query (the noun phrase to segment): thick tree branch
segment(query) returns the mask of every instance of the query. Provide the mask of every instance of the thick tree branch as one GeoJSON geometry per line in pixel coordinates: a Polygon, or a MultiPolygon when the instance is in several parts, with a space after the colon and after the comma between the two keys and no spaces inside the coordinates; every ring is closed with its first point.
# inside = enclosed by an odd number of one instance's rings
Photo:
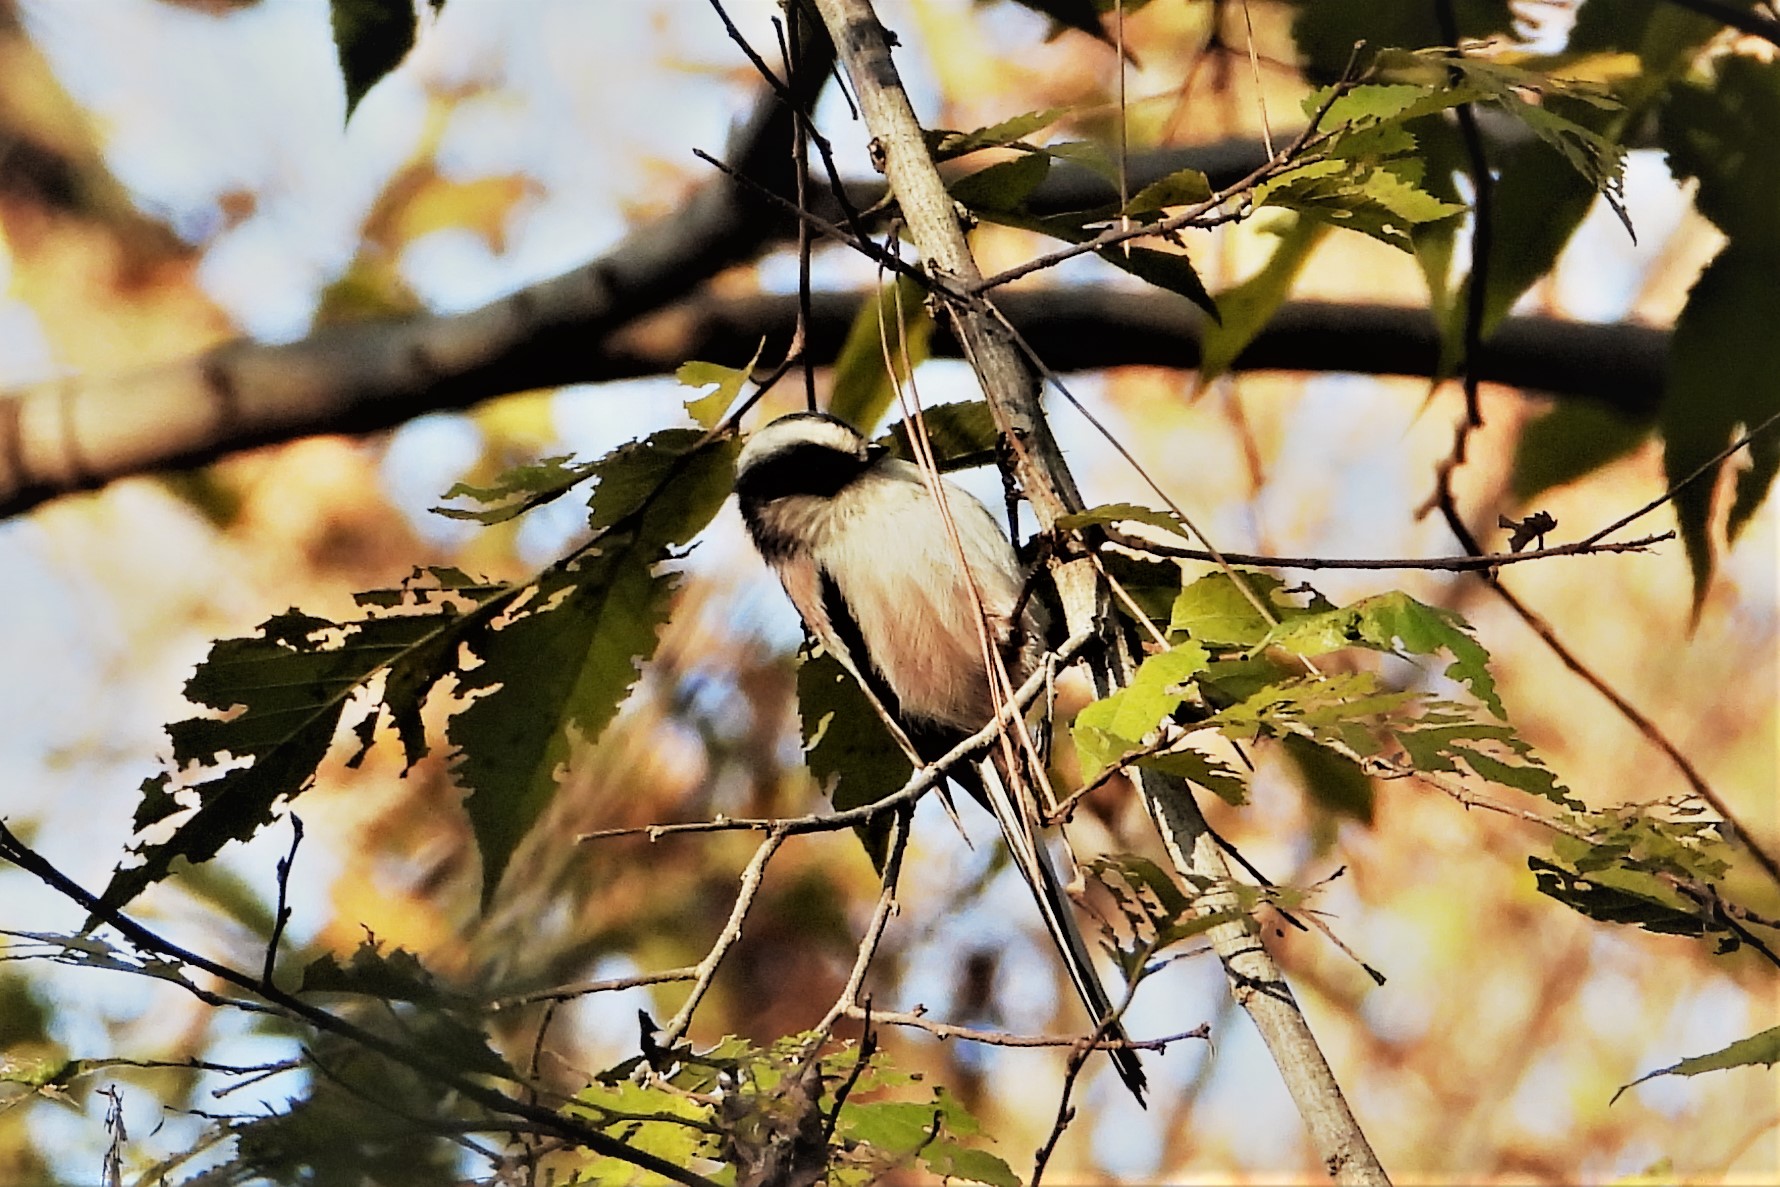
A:
{"type": "MultiPolygon", "coordinates": [[[[499,392],[572,382],[577,359],[614,329],[692,291],[715,272],[756,255],[767,242],[790,232],[788,221],[751,188],[720,177],[700,189],[682,210],[630,233],[615,250],[589,264],[456,317],[430,317],[329,327],[298,343],[273,350],[247,342],[231,343],[173,367],[99,380],[78,379],[40,384],[0,400],[0,513],[14,514],[56,494],[98,486],[125,474],[207,460],[221,452],[319,431],[357,431],[394,424],[432,408],[460,407],[499,392]]],[[[773,194],[792,192],[793,113],[770,91],[733,133],[729,154],[733,169],[773,194]]],[[[831,71],[832,50],[820,36],[813,38],[793,94],[810,104],[831,71]]]]}
{"type": "MultiPolygon", "coordinates": [[[[740,363],[767,337],[771,347],[789,339],[797,311],[793,295],[722,298],[701,294],[603,339],[611,320],[594,311],[551,326],[519,323],[517,310],[333,328],[288,346],[230,343],[195,359],[130,376],[71,380],[0,396],[0,517],[17,515],[44,501],[132,474],[204,464],[254,446],[323,433],[375,431],[427,413],[461,408],[505,394],[549,386],[666,374],[691,358],[740,363]],[[431,379],[407,373],[426,358],[431,379]],[[70,454],[84,460],[78,467],[56,460],[70,454]]],[[[1669,336],[1655,327],[1577,323],[1548,318],[1512,318],[1480,350],[1479,375],[1488,382],[1599,402],[1637,420],[1653,416],[1661,397],[1669,336]]],[[[1198,365],[1203,316],[1187,302],[1122,286],[1002,292],[996,303],[1027,339],[1045,343],[1046,364],[1063,373],[1130,365],[1191,369],[1198,365]]],[[[1236,369],[1431,376],[1439,355],[1438,333],[1425,310],[1397,306],[1289,303],[1236,361],[1236,369]]],[[[815,293],[806,345],[817,364],[832,362],[865,294],[815,293]]],[[[942,328],[932,346],[939,356],[958,356],[956,337],[942,328]]],[[[569,285],[566,277],[538,288],[569,285]]],[[[524,305],[525,292],[505,300],[524,305]]]]}

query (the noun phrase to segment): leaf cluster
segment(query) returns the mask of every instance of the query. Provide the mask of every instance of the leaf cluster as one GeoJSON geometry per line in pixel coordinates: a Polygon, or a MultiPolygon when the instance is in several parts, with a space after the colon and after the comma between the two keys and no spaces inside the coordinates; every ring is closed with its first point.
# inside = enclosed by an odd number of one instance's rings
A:
{"type": "MultiPolygon", "coordinates": [[[[985,1138],[976,1119],[943,1087],[924,1088],[919,1077],[896,1069],[874,1045],[843,1044],[821,1055],[822,1035],[791,1035],[763,1047],[732,1035],[702,1053],[683,1048],[672,1053],[676,1065],[648,1076],[635,1064],[615,1068],[577,1095],[569,1110],[634,1148],[651,1152],[682,1166],[701,1166],[718,1181],[816,1181],[864,1185],[906,1171],[1000,1187],[1017,1187],[1019,1180],[1005,1161],[984,1147],[985,1138]]],[[[580,1165],[575,1182],[603,1182],[612,1176],[630,1177],[633,1169],[612,1159],[595,1158],[580,1165]]]]}

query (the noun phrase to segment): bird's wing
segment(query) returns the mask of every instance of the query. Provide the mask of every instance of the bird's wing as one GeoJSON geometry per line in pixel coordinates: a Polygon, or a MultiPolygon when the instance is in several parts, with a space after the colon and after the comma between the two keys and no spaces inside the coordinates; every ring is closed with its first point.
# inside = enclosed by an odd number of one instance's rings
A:
{"type": "MultiPolygon", "coordinates": [[[[1061,882],[1029,815],[1014,797],[994,760],[983,760],[976,767],[985,800],[998,822],[1017,866],[1031,888],[1052,939],[1087,1010],[1098,1027],[1114,1016],[1114,1006],[1094,967],[1092,958],[1061,882]]],[[[1120,1077],[1142,1105],[1147,1082],[1136,1051],[1123,1046],[1109,1051],[1120,1077]]],[[[1103,1037],[1113,1040],[1127,1040],[1123,1025],[1115,1021],[1105,1027],[1103,1037]]]]}

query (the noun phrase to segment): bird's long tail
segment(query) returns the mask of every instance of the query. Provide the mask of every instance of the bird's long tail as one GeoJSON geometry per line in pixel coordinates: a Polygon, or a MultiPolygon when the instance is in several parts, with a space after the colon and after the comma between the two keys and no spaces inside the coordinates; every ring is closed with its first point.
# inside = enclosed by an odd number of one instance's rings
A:
{"type": "MultiPolygon", "coordinates": [[[[998,821],[1015,862],[1028,883],[1041,910],[1045,925],[1087,1010],[1097,1027],[1113,1017],[1115,1008],[1094,967],[1092,958],[1060,879],[1046,849],[1036,831],[1031,814],[1015,800],[995,762],[986,759],[976,765],[986,801],[998,821]]],[[[1126,1046],[1108,1050],[1119,1076],[1142,1105],[1147,1082],[1136,1051],[1126,1046]]],[[[1102,1031],[1105,1039],[1122,1041],[1128,1037],[1122,1025],[1115,1020],[1102,1031]]]]}

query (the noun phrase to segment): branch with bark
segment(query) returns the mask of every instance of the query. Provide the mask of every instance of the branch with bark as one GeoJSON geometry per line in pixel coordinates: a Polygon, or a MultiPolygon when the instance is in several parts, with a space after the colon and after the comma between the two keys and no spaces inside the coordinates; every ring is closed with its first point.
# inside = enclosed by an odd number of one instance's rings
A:
{"type": "MultiPolygon", "coordinates": [[[[426,413],[459,409],[522,390],[668,374],[687,360],[743,361],[760,345],[788,342],[797,318],[795,294],[727,297],[701,293],[614,332],[615,315],[572,311],[598,267],[570,274],[465,315],[332,327],[291,345],[232,342],[188,361],[127,376],[65,380],[0,395],[0,517],[15,516],[51,499],[138,474],[206,464],[254,447],[325,433],[365,433],[391,428],[426,413]]],[[[1669,339],[1664,330],[1632,324],[1599,325],[1542,317],[1509,318],[1479,353],[1482,380],[1545,395],[1589,400],[1641,421],[1653,415],[1660,400],[1669,339]]],[[[1028,340],[1046,343],[1046,364],[1063,374],[1132,365],[1190,370],[1198,367],[1205,316],[1185,300],[1113,285],[1002,292],[995,303],[1028,340]]],[[[1307,301],[1286,304],[1233,364],[1237,371],[1343,372],[1428,378],[1436,373],[1440,347],[1435,323],[1423,308],[1307,301]]],[[[866,293],[820,291],[813,296],[805,350],[818,366],[833,362],[866,293]]],[[[961,357],[956,336],[942,326],[931,346],[938,357],[961,357]]]]}

